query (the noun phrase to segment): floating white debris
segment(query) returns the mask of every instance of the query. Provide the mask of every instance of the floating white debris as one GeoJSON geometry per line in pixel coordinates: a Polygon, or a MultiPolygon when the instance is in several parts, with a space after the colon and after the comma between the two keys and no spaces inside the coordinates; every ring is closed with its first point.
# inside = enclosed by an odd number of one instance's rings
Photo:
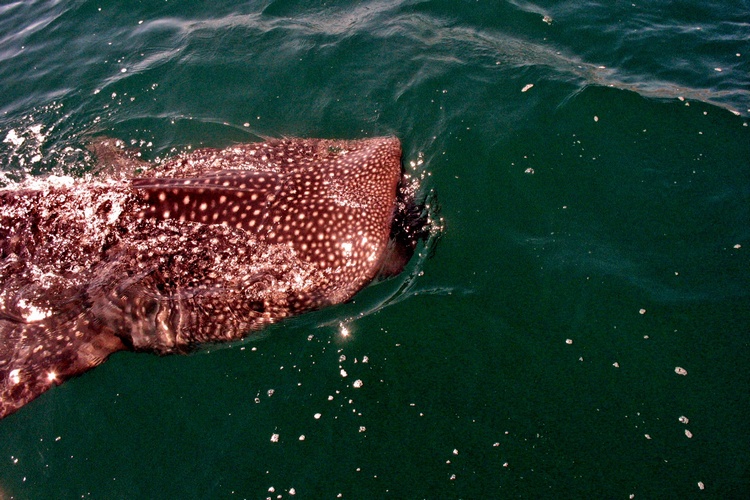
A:
{"type": "Polygon", "coordinates": [[[620,367],[618,362],[614,362],[612,366],[616,367],[614,368],[618,368],[620,367]]]}
{"type": "Polygon", "coordinates": [[[535,172],[533,168],[527,168],[524,172],[524,173],[533,175],[535,172]]]}
{"type": "Polygon", "coordinates": [[[678,366],[679,367],[675,367],[675,372],[676,374],[685,376],[687,375],[687,371],[683,368],[678,366]]]}
{"type": "Polygon", "coordinates": [[[360,426],[359,428],[359,432],[361,433],[366,431],[366,427],[364,426],[360,426]]]}
{"type": "Polygon", "coordinates": [[[646,313],[646,309],[641,308],[639,311],[639,314],[644,315],[646,313]]]}
{"type": "Polygon", "coordinates": [[[279,434],[275,433],[273,434],[272,435],[270,441],[275,443],[279,441],[279,434]]]}
{"type": "Polygon", "coordinates": [[[249,122],[245,122],[243,125],[244,127],[248,127],[250,126],[249,122]]]}
{"type": "Polygon", "coordinates": [[[527,84],[522,88],[521,92],[526,92],[535,86],[533,85],[535,84],[527,84]]]}
{"type": "Polygon", "coordinates": [[[303,434],[304,435],[300,435],[298,439],[300,440],[298,441],[304,441],[305,439],[305,435],[303,434]]]}
{"type": "Polygon", "coordinates": [[[735,249],[739,249],[741,248],[741,244],[736,244],[732,247],[735,249]]]}
{"type": "Polygon", "coordinates": [[[358,379],[354,381],[353,386],[355,388],[361,388],[363,385],[363,381],[359,379],[358,379]]]}
{"type": "Polygon", "coordinates": [[[453,455],[458,455],[459,453],[457,449],[454,449],[453,451],[453,455]]]}
{"type": "Polygon", "coordinates": [[[345,377],[344,378],[348,376],[347,372],[343,369],[341,369],[340,372],[341,377],[345,377]]]}
{"type": "Polygon", "coordinates": [[[123,68],[119,71],[121,71],[121,73],[125,73],[127,72],[127,68],[123,68]]]}
{"type": "Polygon", "coordinates": [[[290,488],[289,490],[289,494],[292,495],[296,495],[296,489],[294,488],[290,488]]]}
{"type": "Polygon", "coordinates": [[[547,15],[543,16],[543,22],[548,23],[546,24],[551,25],[553,21],[553,18],[551,17],[552,16],[547,15]]]}
{"type": "Polygon", "coordinates": [[[499,442],[495,442],[494,444],[493,442],[493,447],[499,447],[500,445],[500,443],[499,442]]]}

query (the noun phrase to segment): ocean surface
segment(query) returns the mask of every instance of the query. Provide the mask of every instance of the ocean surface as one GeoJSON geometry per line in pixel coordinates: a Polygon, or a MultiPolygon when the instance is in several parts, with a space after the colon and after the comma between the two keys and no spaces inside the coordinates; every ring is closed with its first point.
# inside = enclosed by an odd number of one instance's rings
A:
{"type": "Polygon", "coordinates": [[[0,498],[353,498],[749,498],[750,489],[750,2],[746,0],[610,1],[184,1],[27,1],[0,4],[0,179],[6,187],[27,176],[83,175],[94,166],[84,144],[100,134],[123,139],[153,160],[190,149],[285,136],[348,138],[395,134],[403,141],[405,166],[417,165],[427,174],[423,188],[441,228],[399,277],[370,286],[351,303],[295,318],[233,345],[207,347],[187,357],[118,353],[101,366],[50,391],[0,423],[0,498]]]}

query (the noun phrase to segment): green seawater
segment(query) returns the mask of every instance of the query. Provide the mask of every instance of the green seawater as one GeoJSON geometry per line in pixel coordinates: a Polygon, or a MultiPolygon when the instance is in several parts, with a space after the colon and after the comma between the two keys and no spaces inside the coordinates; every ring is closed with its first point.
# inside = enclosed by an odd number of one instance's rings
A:
{"type": "Polygon", "coordinates": [[[402,276],[366,288],[352,303],[292,319],[236,345],[208,347],[188,357],[119,353],[99,367],[48,392],[0,424],[0,498],[722,498],[748,498],[750,490],[750,2],[743,0],[622,2],[570,1],[252,1],[11,1],[0,4],[0,165],[4,185],[29,175],[83,175],[93,165],[84,148],[87,138],[102,134],[125,139],[151,160],[200,146],[219,147],[269,136],[361,137],[395,133],[403,142],[405,165],[421,162],[444,228],[434,248],[423,248],[402,276]]]}

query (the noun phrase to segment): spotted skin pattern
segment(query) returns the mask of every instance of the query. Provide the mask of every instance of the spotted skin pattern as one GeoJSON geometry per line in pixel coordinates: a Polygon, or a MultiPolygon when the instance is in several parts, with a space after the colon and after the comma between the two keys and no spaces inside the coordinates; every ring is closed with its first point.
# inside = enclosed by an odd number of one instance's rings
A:
{"type": "Polygon", "coordinates": [[[93,180],[62,178],[35,179],[19,187],[0,189],[0,418],[14,412],[52,386],[102,363],[111,353],[125,349],[163,354],[188,352],[200,343],[237,340],[249,332],[287,317],[347,300],[382,272],[399,272],[414,250],[416,237],[394,237],[396,224],[412,201],[402,195],[401,145],[394,136],[351,141],[312,139],[287,139],[237,145],[223,150],[204,149],[176,157],[135,177],[132,173],[149,165],[130,158],[110,140],[100,140],[92,148],[99,158],[119,171],[93,180]]]}

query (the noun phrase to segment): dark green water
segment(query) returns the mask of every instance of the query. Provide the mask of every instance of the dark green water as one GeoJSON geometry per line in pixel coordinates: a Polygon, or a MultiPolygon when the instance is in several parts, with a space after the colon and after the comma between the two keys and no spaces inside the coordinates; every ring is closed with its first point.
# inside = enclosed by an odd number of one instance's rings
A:
{"type": "Polygon", "coordinates": [[[405,163],[422,161],[430,175],[425,189],[437,191],[445,228],[433,256],[415,258],[407,274],[364,290],[354,303],[297,318],[244,343],[177,358],[120,353],[98,368],[47,393],[0,424],[0,498],[748,498],[750,487],[750,9],[749,1],[551,2],[372,1],[368,2],[100,1],[3,3],[0,14],[0,162],[6,175],[81,174],[92,166],[82,149],[87,136],[105,134],[133,142],[149,159],[199,145],[222,146],[263,136],[359,137],[395,133],[403,142],[405,163]]]}

